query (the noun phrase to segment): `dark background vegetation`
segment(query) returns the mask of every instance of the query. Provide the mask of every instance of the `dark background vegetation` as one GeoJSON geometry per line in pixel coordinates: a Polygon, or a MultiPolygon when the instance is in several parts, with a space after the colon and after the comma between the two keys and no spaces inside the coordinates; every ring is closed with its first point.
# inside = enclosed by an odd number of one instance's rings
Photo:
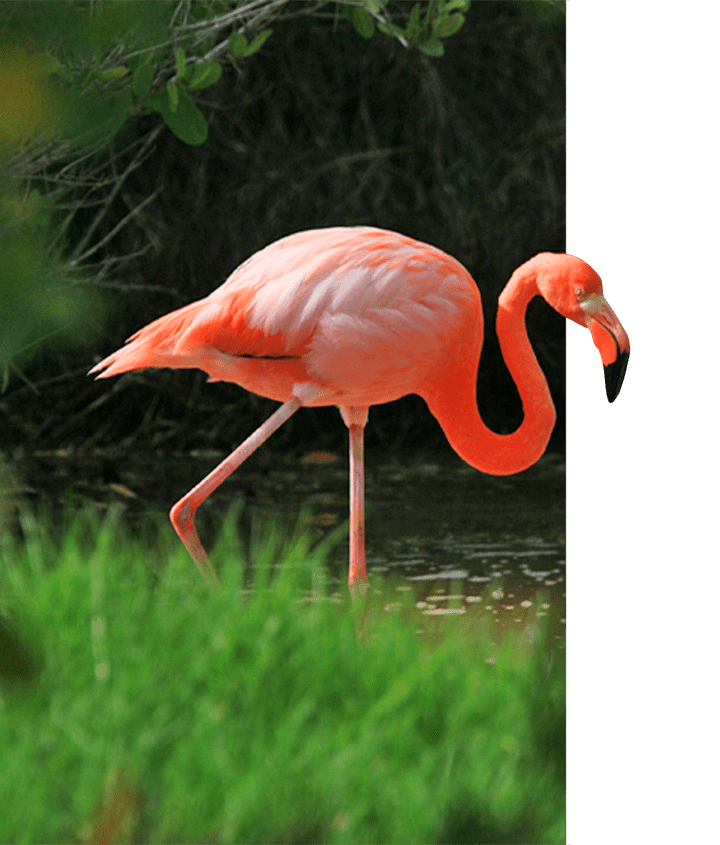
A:
{"type": "MultiPolygon", "coordinates": [[[[247,256],[280,237],[302,229],[339,225],[373,225],[399,231],[436,245],[457,258],[477,280],[484,300],[486,339],[478,381],[478,402],[485,421],[498,432],[514,430],[522,416],[516,391],[502,362],[493,329],[497,298],[515,267],[539,251],[564,251],[565,15],[544,2],[473,2],[460,32],[447,40],[444,56],[434,59],[378,33],[367,41],[331,12],[273,23],[273,34],[257,55],[196,98],[209,124],[209,138],[202,146],[188,147],[163,127],[142,163],[125,182],[95,237],[101,238],[154,191],[157,195],[105,246],[99,260],[142,253],[103,281],[107,315],[86,320],[81,341],[72,346],[52,346],[12,370],[0,402],[3,447],[30,450],[117,448],[136,451],[234,447],[272,411],[276,404],[226,384],[205,385],[205,374],[193,371],[147,371],[95,383],[85,371],[147,321],[213,291],[247,256]]],[[[421,449],[450,451],[439,428],[419,397],[372,409],[367,434],[367,455],[414,454],[421,449]]],[[[560,414],[551,449],[564,449],[564,321],[538,299],[529,309],[530,334],[560,414]]],[[[313,449],[345,450],[346,433],[336,409],[307,409],[293,417],[265,448],[302,452],[313,449]]],[[[162,123],[158,114],[146,114],[124,128],[112,142],[120,163],[127,145],[162,123]]],[[[91,210],[77,215],[67,237],[69,247],[78,242],[92,219],[91,210]]]]}

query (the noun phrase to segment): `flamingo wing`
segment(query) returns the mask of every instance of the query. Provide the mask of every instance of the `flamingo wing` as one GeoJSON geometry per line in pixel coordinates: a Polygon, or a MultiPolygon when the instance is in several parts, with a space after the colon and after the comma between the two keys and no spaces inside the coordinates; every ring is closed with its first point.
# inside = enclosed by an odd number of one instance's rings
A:
{"type": "Polygon", "coordinates": [[[338,228],[300,232],[274,243],[249,258],[232,273],[225,283],[205,298],[160,318],[134,334],[125,346],[92,368],[103,377],[145,367],[201,368],[215,380],[233,381],[253,391],[285,402],[294,381],[310,381],[325,390],[318,404],[371,405],[417,391],[435,361],[444,356],[457,340],[457,327],[471,320],[475,334],[471,359],[483,344],[479,291],[464,267],[442,251],[399,234],[367,227],[338,228]]]}

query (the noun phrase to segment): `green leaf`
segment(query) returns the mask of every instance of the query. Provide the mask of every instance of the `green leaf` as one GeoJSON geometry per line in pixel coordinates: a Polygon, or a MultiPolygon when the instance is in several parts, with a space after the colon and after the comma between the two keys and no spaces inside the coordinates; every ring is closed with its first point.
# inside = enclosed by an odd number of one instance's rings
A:
{"type": "Polygon", "coordinates": [[[115,66],[117,67],[106,68],[98,71],[98,77],[104,81],[114,81],[123,77],[128,72],[128,68],[124,66],[115,66]]]}
{"type": "Polygon", "coordinates": [[[182,81],[185,76],[187,68],[185,53],[184,48],[179,47],[176,52],[175,58],[176,62],[176,73],[177,81],[182,81]]]}
{"type": "Polygon", "coordinates": [[[191,67],[192,71],[188,88],[191,90],[196,90],[208,87],[214,84],[220,79],[222,71],[221,64],[209,61],[197,63],[191,67]]]}
{"type": "Polygon", "coordinates": [[[102,128],[102,133],[107,140],[116,133],[124,124],[130,115],[133,104],[132,94],[129,87],[124,89],[113,97],[109,103],[109,111],[107,119],[102,128]]]}
{"type": "Polygon", "coordinates": [[[167,89],[169,106],[171,111],[174,112],[178,109],[179,99],[178,87],[173,80],[168,80],[166,87],[167,89]]]}
{"type": "Polygon", "coordinates": [[[141,99],[147,96],[151,90],[154,77],[154,68],[148,60],[139,65],[133,74],[133,88],[136,96],[141,99]]]}
{"type": "Polygon", "coordinates": [[[167,96],[164,90],[154,92],[148,96],[144,103],[145,108],[149,110],[161,113],[164,106],[167,102],[167,96]]]}
{"type": "Polygon", "coordinates": [[[405,32],[406,35],[409,40],[413,39],[420,29],[420,4],[416,2],[411,11],[408,23],[405,32]]]}
{"type": "Polygon", "coordinates": [[[248,48],[248,44],[247,39],[243,34],[233,33],[230,37],[229,44],[231,55],[235,58],[243,58],[245,55],[248,48]]]}
{"type": "Polygon", "coordinates": [[[359,7],[352,7],[352,23],[357,33],[362,37],[368,39],[372,37],[374,33],[375,27],[373,19],[369,12],[365,8],[359,7]]]}
{"type": "Polygon", "coordinates": [[[207,139],[208,133],[207,123],[201,111],[189,96],[184,86],[176,86],[178,99],[176,108],[172,110],[169,100],[169,90],[167,97],[161,92],[154,94],[146,101],[146,105],[155,111],[159,111],[169,129],[182,141],[193,146],[201,145],[207,139]]]}
{"type": "Polygon", "coordinates": [[[380,22],[378,25],[378,29],[385,34],[394,37],[405,37],[405,31],[399,26],[393,23],[380,22]]]}
{"type": "Polygon", "coordinates": [[[70,91],[70,99],[72,118],[69,128],[72,135],[86,143],[96,140],[109,140],[123,125],[131,114],[133,103],[131,88],[127,87],[121,91],[110,94],[93,91],[85,91],[75,98],[70,91]]]}
{"type": "Polygon", "coordinates": [[[245,59],[246,58],[258,52],[273,32],[273,29],[268,29],[259,33],[250,43],[244,55],[245,59]]]}
{"type": "Polygon", "coordinates": [[[435,58],[441,57],[444,53],[444,47],[441,41],[435,38],[431,38],[423,43],[418,43],[417,46],[420,51],[429,56],[435,58]]]}
{"type": "Polygon", "coordinates": [[[433,31],[433,36],[437,38],[445,38],[453,35],[459,31],[463,25],[465,19],[463,14],[456,13],[450,15],[444,19],[440,19],[436,24],[433,31]]]}

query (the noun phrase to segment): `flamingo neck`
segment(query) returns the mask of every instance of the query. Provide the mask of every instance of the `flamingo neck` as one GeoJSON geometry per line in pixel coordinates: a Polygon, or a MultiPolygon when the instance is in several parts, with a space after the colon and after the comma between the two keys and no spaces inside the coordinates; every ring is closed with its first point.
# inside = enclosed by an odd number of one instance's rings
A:
{"type": "Polygon", "coordinates": [[[518,390],[522,403],[524,418],[518,429],[511,434],[497,434],[485,425],[477,408],[476,389],[479,349],[475,359],[447,374],[441,389],[427,400],[431,411],[438,420],[453,448],[463,460],[480,471],[495,475],[506,475],[521,472],[535,463],[544,453],[556,420],[555,410],[546,380],[529,341],[525,324],[527,305],[538,292],[534,271],[526,264],[516,270],[500,297],[496,324],[498,338],[505,362],[518,390]]]}

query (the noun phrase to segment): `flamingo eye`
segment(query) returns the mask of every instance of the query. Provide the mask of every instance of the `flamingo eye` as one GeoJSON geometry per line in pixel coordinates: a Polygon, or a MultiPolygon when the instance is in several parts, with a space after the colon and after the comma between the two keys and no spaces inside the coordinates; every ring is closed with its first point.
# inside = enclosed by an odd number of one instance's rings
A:
{"type": "Polygon", "coordinates": [[[575,287],[574,292],[575,295],[579,297],[580,296],[584,293],[583,289],[580,287],[575,287]]]}

